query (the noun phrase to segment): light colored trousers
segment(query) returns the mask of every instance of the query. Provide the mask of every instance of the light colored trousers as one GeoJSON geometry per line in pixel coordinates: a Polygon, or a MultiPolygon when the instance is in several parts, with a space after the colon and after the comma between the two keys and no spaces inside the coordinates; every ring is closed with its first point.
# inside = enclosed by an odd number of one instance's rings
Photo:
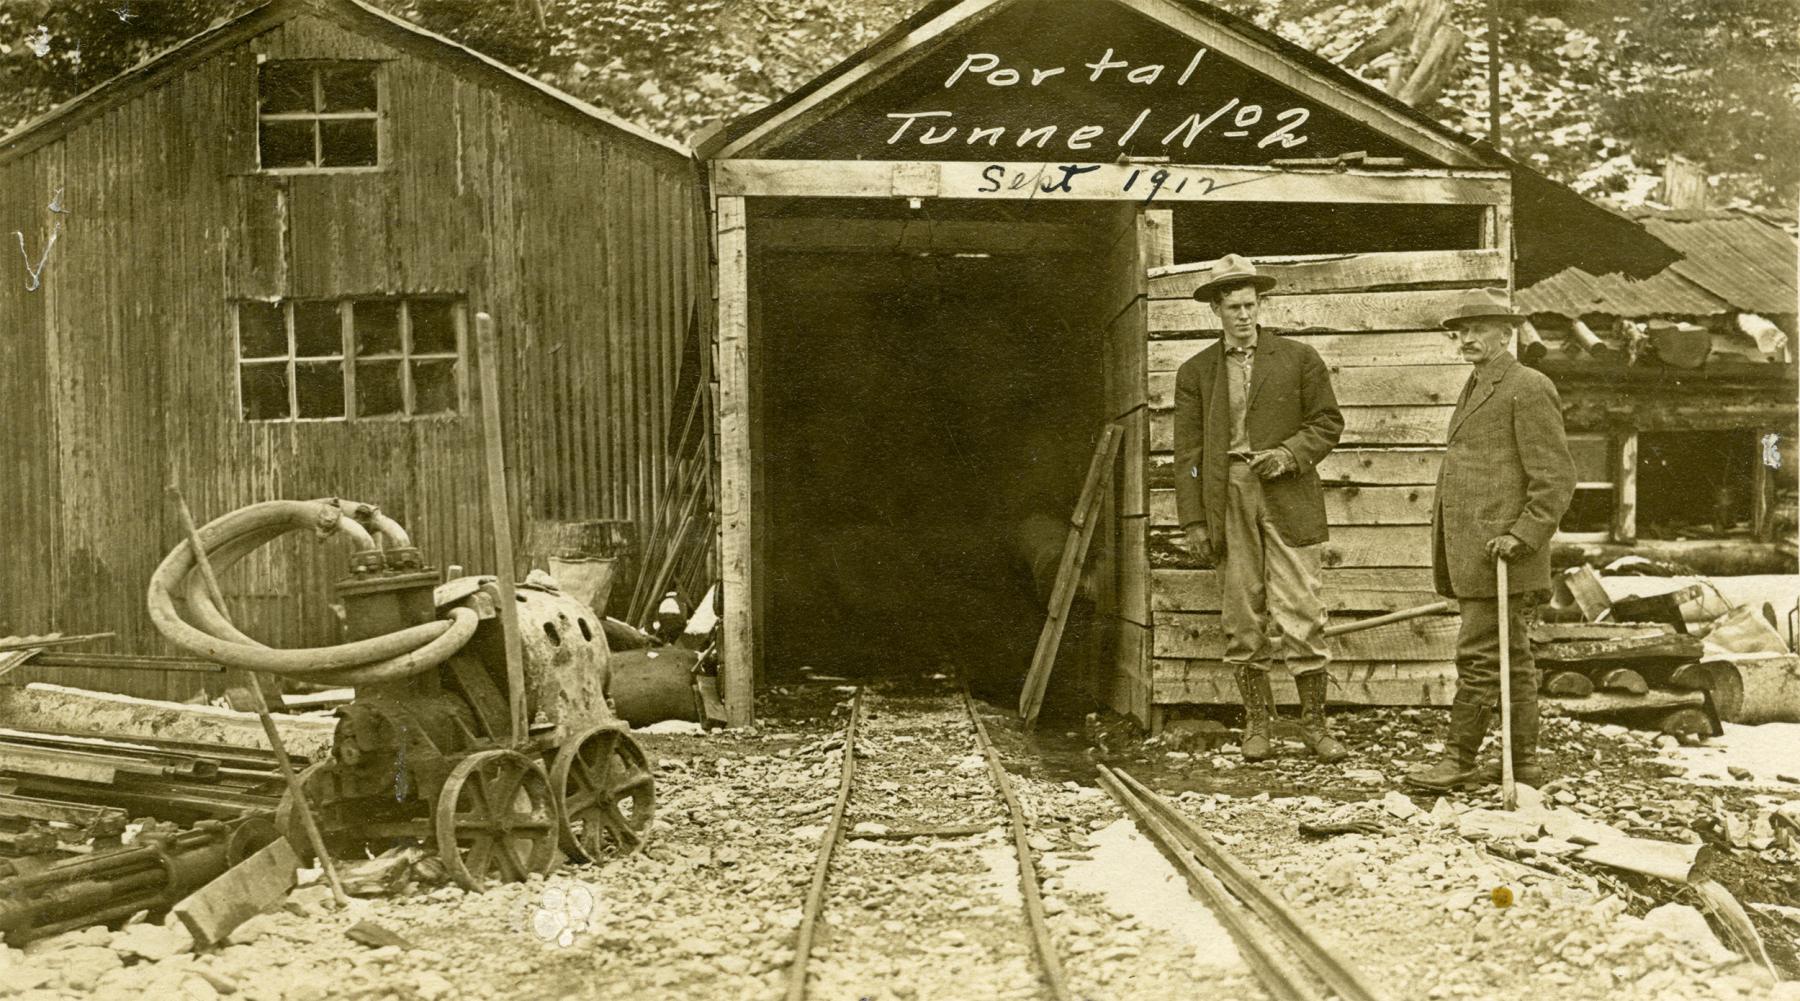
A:
{"type": "Polygon", "coordinates": [[[1225,555],[1221,568],[1223,626],[1226,634],[1225,665],[1235,668],[1242,665],[1267,672],[1274,656],[1281,656],[1294,676],[1324,670],[1330,659],[1323,632],[1327,615],[1319,598],[1320,545],[1292,546],[1283,541],[1268,514],[1260,480],[1247,462],[1228,460],[1228,489],[1224,535],[1225,555]],[[1270,636],[1270,619],[1277,635],[1270,636]]]}

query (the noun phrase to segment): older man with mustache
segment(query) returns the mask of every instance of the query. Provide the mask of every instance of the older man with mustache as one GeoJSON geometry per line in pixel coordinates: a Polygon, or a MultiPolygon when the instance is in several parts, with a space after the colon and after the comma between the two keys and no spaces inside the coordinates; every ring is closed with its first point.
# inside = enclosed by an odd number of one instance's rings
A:
{"type": "Polygon", "coordinates": [[[1406,775],[1408,785],[1442,791],[1500,775],[1498,766],[1486,777],[1475,763],[1500,697],[1499,599],[1495,560],[1508,562],[1510,685],[1514,774],[1521,783],[1537,786],[1544,778],[1536,759],[1538,740],[1537,676],[1528,628],[1537,605],[1550,589],[1549,542],[1573,495],[1576,480],[1555,388],[1548,377],[1519,363],[1507,349],[1515,327],[1525,319],[1511,311],[1503,292],[1479,289],[1465,294],[1452,316],[1443,321],[1473,369],[1450,421],[1446,452],[1438,476],[1433,523],[1435,587],[1439,594],[1457,599],[1461,620],[1456,657],[1458,682],[1442,760],[1406,775]]]}

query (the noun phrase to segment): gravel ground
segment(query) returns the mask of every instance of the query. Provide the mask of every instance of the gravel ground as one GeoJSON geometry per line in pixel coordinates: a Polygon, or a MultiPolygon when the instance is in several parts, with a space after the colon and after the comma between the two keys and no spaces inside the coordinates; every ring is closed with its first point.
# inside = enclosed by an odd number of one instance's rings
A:
{"type": "MultiPolygon", "coordinates": [[[[1491,804],[1492,791],[1443,801],[1388,796],[1401,773],[1433,752],[1441,711],[1388,710],[1341,714],[1337,719],[1356,754],[1341,766],[1317,766],[1293,746],[1274,764],[1239,768],[1225,728],[1193,722],[1149,743],[1127,723],[1099,717],[1072,737],[1053,731],[1028,740],[998,711],[984,711],[1030,819],[1054,941],[1079,998],[1263,998],[1234,948],[1173,872],[1092,784],[1087,755],[1104,756],[1166,792],[1248,863],[1392,998],[1800,998],[1684,923],[1678,897],[1648,882],[1525,856],[1556,873],[1507,860],[1456,834],[1456,811],[1491,804]],[[1353,815],[1379,822],[1381,834],[1303,839],[1296,822],[1353,815]]],[[[181,930],[145,924],[77,932],[21,949],[0,949],[0,998],[25,998],[466,999],[555,997],[725,999],[780,997],[802,902],[839,778],[847,690],[771,691],[759,728],[708,735],[641,735],[657,767],[658,816],[645,852],[478,894],[425,884],[338,913],[317,884],[239,929],[228,946],[196,955],[181,930]],[[409,947],[361,945],[346,933],[361,921],[400,935],[409,947]]],[[[1024,933],[1009,833],[959,704],[893,693],[870,698],[850,822],[895,827],[981,825],[979,835],[901,840],[854,836],[841,847],[813,968],[815,998],[1042,998],[1024,933]]],[[[1783,971],[1793,964],[1793,926],[1769,905],[1796,904],[1793,851],[1765,834],[1770,815],[1800,797],[1800,784],[1686,779],[1643,734],[1555,719],[1546,728],[1556,782],[1545,787],[1553,802],[1642,836],[1708,841],[1724,856],[1714,874],[1744,901],[1783,971]]]]}

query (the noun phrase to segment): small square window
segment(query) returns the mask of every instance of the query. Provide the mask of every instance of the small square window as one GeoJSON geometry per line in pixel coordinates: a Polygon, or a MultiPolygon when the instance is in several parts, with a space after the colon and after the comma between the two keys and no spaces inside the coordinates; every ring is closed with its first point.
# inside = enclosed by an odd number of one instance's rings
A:
{"type": "Polygon", "coordinates": [[[327,65],[321,67],[319,73],[322,112],[377,111],[377,90],[373,66],[359,65],[327,65]]]}
{"type": "Polygon", "coordinates": [[[456,377],[456,362],[447,358],[412,362],[412,380],[414,396],[413,413],[418,415],[455,413],[458,408],[458,399],[456,377]]]}
{"type": "Polygon", "coordinates": [[[265,170],[318,170],[373,167],[379,165],[379,105],[378,64],[371,61],[309,61],[283,60],[264,63],[259,70],[259,164],[265,170]]]}
{"type": "Polygon", "coordinates": [[[311,166],[316,160],[314,125],[309,121],[292,121],[278,120],[262,122],[259,140],[260,162],[264,168],[290,168],[311,166]]]}
{"type": "Polygon", "coordinates": [[[321,165],[328,167],[372,166],[377,163],[377,142],[375,120],[325,121],[320,122],[321,138],[321,165]]]}
{"type": "Polygon", "coordinates": [[[353,304],[353,326],[356,342],[356,352],[359,358],[378,355],[398,355],[402,350],[399,315],[400,307],[397,300],[359,300],[353,304]]]}
{"type": "Polygon", "coordinates": [[[341,362],[297,362],[294,366],[295,392],[298,418],[340,418],[345,416],[343,367],[341,362]]]}
{"type": "Polygon", "coordinates": [[[447,300],[415,300],[408,304],[412,338],[411,349],[413,354],[453,353],[457,352],[457,333],[455,323],[455,305],[447,300]]]}
{"type": "Polygon", "coordinates": [[[259,110],[265,114],[315,112],[314,85],[314,72],[309,64],[290,61],[272,61],[261,65],[259,76],[259,110]]]}
{"type": "Polygon", "coordinates": [[[295,357],[330,357],[343,355],[342,323],[339,303],[330,301],[304,301],[294,303],[295,357]]]}
{"type": "Polygon", "coordinates": [[[373,362],[359,362],[356,368],[357,417],[370,417],[400,415],[405,413],[404,395],[401,380],[402,363],[398,361],[377,361],[373,362]]]}
{"type": "Polygon", "coordinates": [[[289,386],[286,361],[272,363],[246,364],[240,366],[240,397],[242,419],[251,421],[284,420],[290,416],[289,386]]]}
{"type": "Polygon", "coordinates": [[[240,357],[247,358],[285,357],[289,351],[283,309],[280,303],[246,302],[238,305],[238,326],[240,357]]]}

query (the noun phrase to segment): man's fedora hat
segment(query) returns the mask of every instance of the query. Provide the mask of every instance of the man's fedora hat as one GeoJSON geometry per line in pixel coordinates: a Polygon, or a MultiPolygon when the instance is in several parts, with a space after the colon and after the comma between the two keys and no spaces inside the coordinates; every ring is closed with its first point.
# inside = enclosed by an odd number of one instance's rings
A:
{"type": "Polygon", "coordinates": [[[1195,299],[1208,302],[1232,288],[1243,285],[1253,285],[1259,293],[1266,292],[1277,284],[1275,277],[1259,274],[1253,263],[1240,255],[1227,254],[1216,262],[1205,282],[1198,286],[1193,294],[1195,299]]]}
{"type": "Polygon", "coordinates": [[[1445,328],[1456,329],[1472,321],[1480,319],[1499,319],[1514,324],[1523,323],[1528,318],[1512,311],[1505,291],[1494,288],[1469,289],[1461,295],[1456,302],[1453,313],[1440,322],[1445,328]]]}

